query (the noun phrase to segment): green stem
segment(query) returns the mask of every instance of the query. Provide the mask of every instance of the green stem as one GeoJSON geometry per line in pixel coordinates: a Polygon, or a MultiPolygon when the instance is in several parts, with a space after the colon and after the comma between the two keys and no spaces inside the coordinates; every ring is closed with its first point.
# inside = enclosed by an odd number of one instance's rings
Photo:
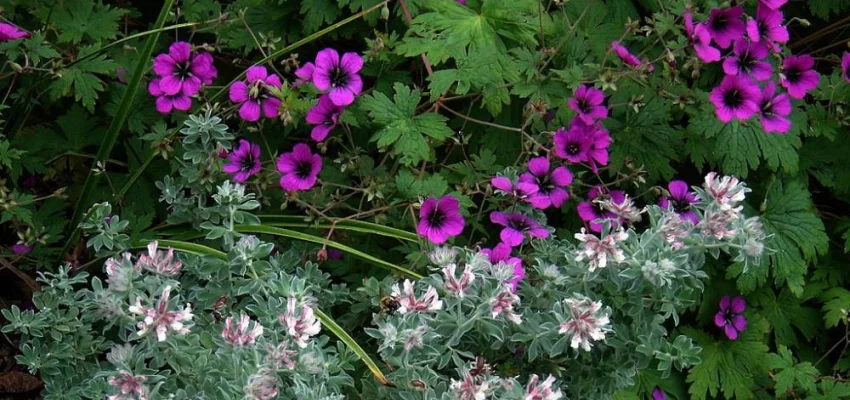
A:
{"type": "Polygon", "coordinates": [[[401,240],[418,243],[419,237],[414,233],[374,223],[352,219],[338,218],[330,220],[330,223],[317,223],[305,222],[303,216],[279,215],[259,215],[258,217],[267,225],[275,226],[298,227],[313,227],[317,228],[328,229],[333,225],[335,229],[348,230],[396,238],[401,240]]]}
{"type": "Polygon", "coordinates": [[[334,241],[296,231],[264,225],[235,225],[232,230],[242,233],[266,234],[319,244],[340,250],[361,258],[415,279],[420,279],[424,277],[417,273],[402,267],[377,258],[368,254],[334,241]]]}
{"type": "Polygon", "coordinates": [[[128,180],[120,190],[115,194],[114,198],[119,199],[123,198],[123,197],[145,170],[154,159],[158,153],[152,152],[150,155],[140,167],[135,170],[128,180]]]}
{"type": "MultiPolygon", "coordinates": [[[[148,37],[141,52],[131,77],[127,82],[127,86],[116,113],[112,120],[99,148],[93,165],[104,162],[108,158],[129,115],[140,85],[146,66],[150,61],[151,55],[158,40],[159,32],[155,32],[148,37]]],[[[92,168],[89,172],[76,202],[69,226],[72,231],[61,254],[67,253],[79,233],[79,222],[91,200],[92,194],[100,179],[100,174],[94,174],[92,168]]],[[[164,25],[175,0],[165,0],[162,8],[154,26],[154,30],[161,29],[164,25]]]]}

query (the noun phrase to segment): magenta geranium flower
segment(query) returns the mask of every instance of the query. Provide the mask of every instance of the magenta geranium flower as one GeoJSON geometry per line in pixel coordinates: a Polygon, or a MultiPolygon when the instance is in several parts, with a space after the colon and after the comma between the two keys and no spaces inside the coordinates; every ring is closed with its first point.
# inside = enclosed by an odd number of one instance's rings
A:
{"type": "Polygon", "coordinates": [[[850,52],[845,52],[842,57],[841,62],[841,74],[843,78],[846,82],[850,82],[850,52]]]}
{"type": "Polygon", "coordinates": [[[223,171],[233,175],[233,180],[241,183],[247,181],[248,178],[258,173],[261,169],[260,152],[260,147],[244,139],[240,139],[238,146],[231,151],[227,157],[227,161],[223,167],[223,171]]]}
{"type": "Polygon", "coordinates": [[[763,5],[770,9],[777,10],[782,7],[782,6],[788,2],[788,0],[759,0],[759,6],[763,5]]]}
{"type": "Polygon", "coordinates": [[[522,183],[533,184],[538,188],[537,192],[528,197],[527,201],[534,207],[540,209],[545,209],[551,206],[560,208],[569,197],[569,193],[565,188],[572,183],[573,177],[569,170],[561,165],[550,172],[550,163],[547,157],[535,157],[528,161],[528,172],[521,174],[519,181],[522,183]]]}
{"type": "Polygon", "coordinates": [[[722,328],[725,335],[731,340],[737,340],[739,334],[745,330],[747,326],[747,321],[743,315],[746,307],[745,301],[742,297],[738,296],[731,300],[729,296],[723,296],[719,303],[719,309],[714,318],[714,322],[717,327],[722,328]]]}
{"type": "Polygon", "coordinates": [[[302,85],[306,83],[311,83],[313,80],[312,76],[315,66],[312,62],[307,62],[295,71],[295,75],[299,78],[292,85],[292,87],[296,87],[302,85]]]}
{"type": "Polygon", "coordinates": [[[597,164],[603,166],[608,164],[609,158],[609,154],[607,149],[611,143],[611,138],[608,131],[602,127],[598,123],[586,129],[590,129],[592,137],[589,153],[590,157],[589,161],[592,172],[597,172],[597,164]]]}
{"type": "Polygon", "coordinates": [[[704,24],[698,24],[694,25],[692,15],[690,10],[686,10],[684,14],[686,33],[689,40],[691,42],[698,57],[705,62],[710,63],[715,62],[720,60],[721,56],[720,50],[711,46],[711,36],[704,24]]]}
{"type": "Polygon", "coordinates": [[[498,211],[494,211],[490,213],[490,221],[503,227],[500,236],[502,242],[512,247],[520,246],[527,235],[531,237],[543,239],[548,237],[549,233],[547,229],[542,226],[536,221],[520,213],[505,213],[498,211]]]}
{"type": "Polygon", "coordinates": [[[761,98],[759,102],[761,123],[765,132],[787,133],[791,127],[791,123],[787,116],[791,114],[792,108],[791,99],[784,93],[776,94],[776,88],[774,82],[770,81],[765,86],[761,94],[761,98]]]}
{"type": "Polygon", "coordinates": [[[14,25],[4,22],[0,22],[0,41],[10,41],[19,39],[24,37],[28,37],[29,35],[27,32],[14,25]]]}
{"type": "Polygon", "coordinates": [[[510,196],[523,200],[527,199],[531,196],[536,194],[539,190],[539,187],[533,183],[519,181],[515,185],[509,178],[502,176],[491,177],[491,183],[493,187],[505,193],[510,196]]]}
{"type": "Polygon", "coordinates": [[[417,233],[421,236],[426,237],[432,244],[443,244],[449,237],[460,235],[464,229],[465,221],[460,212],[460,205],[457,199],[451,195],[446,195],[438,199],[431,197],[427,198],[422,204],[419,215],[419,222],[417,226],[417,233]]]}
{"type": "Polygon", "coordinates": [[[733,42],[743,36],[746,28],[744,23],[741,19],[743,12],[743,8],[739,6],[723,9],[716,8],[711,10],[706,27],[713,40],[722,48],[727,48],[731,46],[733,42]]]}
{"type": "Polygon", "coordinates": [[[287,191],[305,191],[310,189],[315,185],[319,173],[322,167],[322,160],[320,154],[313,154],[307,144],[300,143],[295,145],[291,152],[282,154],[277,161],[276,168],[281,173],[280,186],[287,191]]]}
{"type": "Polygon", "coordinates": [[[306,119],[307,123],[313,126],[311,133],[311,138],[318,142],[323,141],[337,125],[340,116],[344,110],[344,108],[333,103],[327,94],[319,97],[316,105],[307,112],[306,119]]]}
{"type": "Polygon", "coordinates": [[[668,189],[670,196],[662,196],[658,201],[658,205],[665,209],[672,209],[672,211],[679,215],[682,220],[690,221],[694,224],[699,223],[699,218],[691,207],[699,202],[695,193],[689,191],[689,187],[686,182],[679,180],[674,180],[668,183],[668,189]]]}
{"type": "Polygon", "coordinates": [[[615,225],[619,225],[623,222],[616,214],[602,207],[601,201],[609,198],[614,202],[618,204],[625,202],[625,193],[620,190],[614,190],[608,191],[604,186],[598,185],[590,189],[588,196],[588,201],[581,202],[577,208],[578,213],[580,218],[589,224],[591,231],[598,233],[601,232],[604,222],[609,222],[615,225]]]}
{"type": "Polygon", "coordinates": [[[153,70],[160,77],[159,84],[159,89],[167,95],[175,95],[179,93],[188,96],[192,96],[198,93],[202,84],[211,84],[217,73],[213,63],[213,58],[209,53],[203,52],[193,53],[190,44],[186,42],[175,42],[169,48],[169,52],[155,57],[153,61],[153,70]]]}
{"type": "Polygon", "coordinates": [[[790,55],[783,60],[782,74],[780,77],[780,83],[787,91],[791,98],[798,99],[802,99],[811,90],[817,87],[819,82],[819,74],[812,69],[814,66],[814,59],[809,55],[790,55]]]}
{"type": "Polygon", "coordinates": [[[746,77],[732,76],[726,75],[719,86],[712,90],[709,98],[716,108],[716,115],[722,121],[727,123],[734,119],[745,120],[753,116],[758,110],[758,106],[757,102],[761,95],[758,86],[746,77]]]}
{"type": "Polygon", "coordinates": [[[313,82],[317,89],[327,92],[331,100],[336,106],[349,106],[362,91],[362,81],[358,72],[362,69],[363,59],[357,54],[352,52],[344,53],[341,59],[337,50],[329,48],[320,51],[317,55],[312,75],[313,82]]]}
{"type": "Polygon", "coordinates": [[[764,42],[752,42],[743,37],[735,41],[733,49],[733,53],[726,57],[723,63],[723,70],[728,75],[750,76],[760,81],[771,79],[772,71],[771,64],[765,60],[769,54],[769,50],[764,42]]]}
{"type": "Polygon", "coordinates": [[[786,43],[789,39],[789,34],[787,29],[783,24],[783,15],[780,11],[765,6],[763,2],[758,4],[755,19],[750,19],[747,23],[747,36],[754,42],[761,42],[768,46],[773,52],[779,52],[779,46],[775,43],[786,43]]]}
{"type": "Polygon", "coordinates": [[[282,85],[279,77],[275,74],[269,74],[265,66],[253,66],[248,68],[245,81],[237,81],[229,88],[229,96],[231,101],[240,105],[239,110],[239,117],[245,121],[254,122],[259,121],[261,114],[268,118],[275,118],[279,115],[280,99],[276,98],[269,89],[273,87],[280,89],[282,85]]]}
{"type": "Polygon", "coordinates": [[[514,266],[514,273],[512,278],[505,282],[506,283],[510,284],[514,292],[516,292],[518,285],[525,277],[525,271],[520,258],[511,256],[513,248],[505,243],[500,243],[491,249],[483,248],[480,251],[488,257],[489,261],[493,264],[502,263],[509,264],[514,266]]]}
{"type": "Polygon", "coordinates": [[[592,137],[585,134],[585,132],[573,129],[567,130],[560,127],[554,136],[554,151],[557,156],[571,163],[577,163],[589,161],[590,153],[592,137]]]}
{"type": "Polygon", "coordinates": [[[573,98],[568,99],[568,103],[569,107],[578,113],[578,117],[590,125],[597,120],[607,118],[608,114],[608,109],[602,104],[604,100],[604,94],[601,90],[590,87],[581,84],[576,90],[573,98]]]}
{"type": "Polygon", "coordinates": [[[623,63],[632,67],[639,67],[642,63],[640,59],[634,55],[624,46],[617,41],[614,41],[611,43],[611,47],[623,63]]]}
{"type": "Polygon", "coordinates": [[[11,249],[14,254],[23,256],[28,254],[32,251],[33,247],[25,243],[21,242],[17,242],[16,244],[12,245],[11,249]]]}
{"type": "Polygon", "coordinates": [[[190,109],[192,104],[191,98],[183,93],[179,92],[173,95],[168,95],[160,89],[160,82],[161,78],[155,78],[148,84],[148,90],[150,94],[156,97],[156,108],[159,113],[163,114],[167,114],[174,110],[186,111],[190,109]]]}
{"type": "Polygon", "coordinates": [[[667,396],[661,388],[656,387],[652,392],[652,396],[653,400],[667,400],[667,396]]]}

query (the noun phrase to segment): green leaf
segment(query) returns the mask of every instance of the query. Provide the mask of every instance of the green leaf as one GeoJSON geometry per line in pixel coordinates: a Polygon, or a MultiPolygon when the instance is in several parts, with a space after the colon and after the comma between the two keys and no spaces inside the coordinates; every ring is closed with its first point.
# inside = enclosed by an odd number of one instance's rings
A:
{"type": "Polygon", "coordinates": [[[837,326],[839,322],[846,321],[848,314],[850,311],[850,291],[841,287],[834,287],[824,292],[820,297],[825,302],[823,307],[825,326],[829,328],[837,326]]]}
{"type": "Polygon", "coordinates": [[[70,0],[59,6],[50,8],[45,11],[56,28],[60,32],[58,38],[60,43],[80,43],[84,38],[91,42],[97,42],[102,40],[114,38],[119,32],[118,19],[126,14],[127,10],[113,8],[93,0],[70,0]]]}
{"type": "Polygon", "coordinates": [[[764,342],[765,336],[769,328],[767,322],[762,318],[755,315],[747,315],[748,323],[747,329],[739,335],[738,340],[732,341],[722,338],[717,341],[710,335],[700,330],[688,327],[683,329],[683,333],[693,338],[696,343],[704,349],[700,356],[702,361],[691,369],[687,377],[687,382],[692,383],[689,392],[694,399],[718,398],[721,391],[724,398],[733,398],[741,400],[754,399],[755,377],[763,376],[766,372],[764,361],[765,357],[768,353],[768,347],[764,342]]]}
{"type": "Polygon", "coordinates": [[[786,346],[779,345],[777,354],[769,354],[766,359],[768,369],[774,370],[773,379],[775,383],[775,390],[777,395],[782,395],[795,388],[795,392],[801,390],[805,392],[811,392],[815,390],[815,383],[819,373],[817,369],[809,362],[795,363],[790,350],[786,346]]]}
{"type": "Polygon", "coordinates": [[[839,15],[846,10],[850,9],[850,0],[808,0],[808,5],[812,13],[822,19],[827,20],[829,19],[831,15],[839,15]]]}
{"type": "Polygon", "coordinates": [[[809,263],[814,261],[818,255],[826,253],[829,242],[823,223],[816,213],[805,183],[800,178],[785,182],[778,180],[773,183],[768,191],[764,201],[765,207],[761,217],[766,233],[769,237],[766,246],[776,252],[768,257],[773,269],[777,285],[787,284],[795,295],[802,294],[804,279],[809,263]]]}
{"type": "Polygon", "coordinates": [[[97,57],[89,58],[61,71],[57,79],[50,86],[50,94],[53,99],[57,99],[73,94],[76,101],[80,102],[89,112],[94,112],[95,101],[98,99],[98,92],[102,92],[105,88],[104,84],[96,74],[108,74],[114,71],[117,65],[114,61],[106,59],[105,54],[97,57]]]}
{"type": "Polygon", "coordinates": [[[372,136],[371,141],[377,142],[378,147],[382,149],[392,147],[392,153],[400,157],[400,161],[405,165],[415,165],[422,161],[431,159],[431,147],[428,138],[440,143],[455,133],[446,125],[447,119],[439,114],[431,113],[415,114],[421,94],[419,90],[413,90],[401,83],[395,83],[394,88],[394,95],[392,100],[381,92],[366,96],[361,101],[361,106],[368,111],[371,118],[377,123],[384,126],[372,136]]]}
{"type": "Polygon", "coordinates": [[[331,23],[338,18],[340,14],[340,10],[337,6],[336,2],[331,0],[303,0],[300,11],[304,18],[302,25],[302,30],[305,34],[309,34],[318,31],[321,26],[327,23],[331,23]]]}

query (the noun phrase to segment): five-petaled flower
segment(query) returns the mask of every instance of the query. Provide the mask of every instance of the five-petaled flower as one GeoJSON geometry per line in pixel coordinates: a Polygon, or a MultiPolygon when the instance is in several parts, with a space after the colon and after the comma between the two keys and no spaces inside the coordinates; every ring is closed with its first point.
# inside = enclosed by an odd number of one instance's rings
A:
{"type": "Polygon", "coordinates": [[[720,50],[711,45],[711,35],[705,25],[701,23],[695,25],[693,22],[693,17],[690,9],[685,9],[684,18],[687,37],[693,46],[698,57],[703,61],[709,63],[715,62],[721,60],[721,55],[720,50]]]}
{"type": "Polygon", "coordinates": [[[275,88],[280,89],[282,85],[279,76],[275,74],[269,74],[265,66],[252,66],[246,70],[246,79],[243,81],[237,81],[229,88],[229,97],[232,102],[240,105],[238,113],[242,120],[250,122],[255,122],[259,120],[262,115],[268,118],[276,118],[279,114],[279,108],[281,104],[281,100],[275,97],[270,89],[275,88]]]}
{"type": "Polygon", "coordinates": [[[490,221],[503,227],[500,236],[502,242],[512,247],[516,247],[520,245],[527,236],[535,238],[544,239],[549,236],[548,230],[536,221],[522,214],[514,212],[510,213],[505,213],[498,211],[494,211],[490,213],[490,221]]]}
{"type": "Polygon", "coordinates": [[[238,144],[227,156],[227,162],[222,166],[223,171],[233,175],[233,180],[242,184],[261,170],[260,149],[259,145],[251,143],[244,139],[240,139],[238,144]]]}
{"type": "MultiPolygon", "coordinates": [[[[342,58],[336,50],[328,48],[317,53],[314,67],[310,76],[314,85],[321,91],[326,92],[334,105],[345,106],[352,104],[356,96],[360,95],[363,84],[359,72],[363,66],[363,59],[354,52],[343,53],[342,58]]],[[[305,70],[302,75],[307,75],[305,70]]]]}
{"type": "Polygon", "coordinates": [[[608,118],[608,110],[606,106],[602,104],[604,101],[604,94],[601,90],[583,85],[580,85],[576,90],[573,97],[567,100],[570,108],[577,112],[578,116],[587,124],[593,124],[596,120],[608,118]]]}
{"type": "Polygon", "coordinates": [[[743,36],[746,28],[745,24],[741,19],[743,12],[743,8],[739,6],[735,6],[727,9],[720,9],[716,8],[711,10],[706,26],[708,32],[719,47],[725,49],[731,46],[733,42],[743,36]]]}
{"type": "Polygon", "coordinates": [[[129,312],[135,315],[144,316],[143,320],[137,323],[138,330],[136,335],[143,336],[152,330],[155,331],[158,341],[165,341],[167,337],[167,333],[169,329],[180,335],[184,335],[189,332],[189,328],[186,323],[191,322],[193,317],[190,304],[177,311],[168,311],[168,302],[172,288],[167,285],[163,290],[159,300],[155,307],[146,307],[141,304],[141,298],[137,297],[134,305],[129,307],[129,312]]]}
{"type": "Polygon", "coordinates": [[[602,303],[598,301],[593,302],[588,299],[579,299],[572,298],[563,300],[565,308],[565,320],[560,324],[559,333],[571,336],[571,347],[574,349],[581,349],[585,351],[591,351],[592,342],[604,340],[607,332],[611,329],[609,328],[610,320],[608,314],[602,310],[602,303]]]}
{"type": "Polygon", "coordinates": [[[710,101],[714,104],[717,117],[723,122],[728,123],[734,119],[747,120],[759,111],[758,102],[761,95],[759,87],[749,78],[742,76],[726,75],[719,85],[713,89],[709,97],[710,101]]]}
{"type": "Polygon", "coordinates": [[[209,53],[203,52],[193,53],[190,44],[186,42],[174,42],[169,48],[169,52],[155,57],[153,61],[153,72],[160,77],[158,87],[164,94],[172,96],[181,93],[186,96],[193,96],[199,92],[202,84],[210,85],[218,73],[213,64],[213,58],[209,53]]]}
{"type": "Polygon", "coordinates": [[[526,200],[534,207],[540,209],[545,209],[551,206],[558,208],[569,198],[569,192],[565,189],[573,182],[573,176],[567,168],[563,166],[559,166],[550,172],[550,163],[547,157],[535,157],[528,161],[528,171],[520,175],[518,186],[523,183],[535,185],[538,190],[534,193],[528,196],[526,200]]]}
{"type": "Polygon", "coordinates": [[[766,84],[762,91],[759,103],[759,113],[762,126],[765,132],[787,133],[791,128],[791,123],[788,117],[792,110],[792,106],[791,101],[788,95],[784,93],[776,93],[776,85],[771,81],[766,84]]]}
{"type": "Polygon", "coordinates": [[[460,206],[458,201],[453,195],[445,195],[438,199],[433,197],[430,197],[423,201],[419,214],[419,221],[417,225],[417,233],[421,236],[426,237],[432,244],[442,244],[451,236],[456,236],[462,233],[465,224],[465,220],[460,213],[460,206]]]}
{"type": "Polygon", "coordinates": [[[788,92],[789,96],[795,99],[803,99],[807,93],[817,87],[819,82],[820,76],[814,69],[814,59],[809,55],[805,54],[803,55],[789,55],[783,60],[782,71],[780,78],[780,83],[788,92]]]}
{"type": "Polygon", "coordinates": [[[732,298],[729,296],[723,296],[719,303],[719,310],[715,315],[714,322],[717,327],[722,329],[727,338],[731,340],[737,340],[738,336],[747,328],[747,321],[743,314],[746,308],[746,304],[743,298],[739,296],[732,298]]]}
{"type": "Polygon", "coordinates": [[[318,175],[322,167],[322,157],[318,154],[313,154],[307,144],[301,143],[295,145],[292,151],[281,155],[278,159],[276,165],[277,169],[282,175],[280,179],[280,186],[287,191],[305,191],[311,189],[316,183],[318,179],[318,175]]]}
{"type": "Polygon", "coordinates": [[[344,108],[333,103],[330,99],[328,95],[323,95],[318,98],[317,104],[309,110],[306,116],[306,120],[308,124],[313,125],[311,132],[311,138],[315,141],[322,142],[337,125],[344,108]]]}
{"type": "Polygon", "coordinates": [[[727,56],[723,63],[723,69],[726,75],[738,75],[749,76],[759,81],[769,80],[772,75],[772,68],[770,63],[766,59],[769,53],[767,45],[762,42],[754,42],[750,41],[745,38],[740,38],[734,42],[733,51],[731,55],[727,56]]]}
{"type": "Polygon", "coordinates": [[[755,19],[750,19],[747,23],[747,34],[751,41],[765,44],[768,48],[777,53],[780,49],[777,43],[786,43],[789,39],[789,34],[787,29],[783,23],[783,13],[777,9],[772,9],[761,0],[757,7],[755,19]]]}
{"type": "Polygon", "coordinates": [[[397,283],[392,286],[391,291],[391,295],[398,301],[399,305],[398,312],[402,314],[413,313],[421,313],[440,310],[442,307],[442,300],[439,299],[439,295],[434,287],[429,285],[424,295],[420,298],[416,296],[415,292],[414,283],[408,279],[405,279],[400,288],[397,283]]]}
{"type": "Polygon", "coordinates": [[[312,308],[304,303],[298,308],[297,300],[293,297],[289,297],[287,301],[287,308],[285,313],[279,314],[279,320],[284,325],[286,332],[300,348],[306,348],[308,340],[319,333],[321,329],[321,323],[315,316],[312,308]]]}
{"type": "Polygon", "coordinates": [[[668,188],[669,196],[663,196],[658,200],[658,204],[661,208],[670,209],[677,214],[684,220],[689,221],[695,224],[699,222],[699,217],[693,210],[692,206],[698,203],[699,201],[695,193],[691,192],[687,183],[681,180],[673,180],[668,183],[668,188]]]}

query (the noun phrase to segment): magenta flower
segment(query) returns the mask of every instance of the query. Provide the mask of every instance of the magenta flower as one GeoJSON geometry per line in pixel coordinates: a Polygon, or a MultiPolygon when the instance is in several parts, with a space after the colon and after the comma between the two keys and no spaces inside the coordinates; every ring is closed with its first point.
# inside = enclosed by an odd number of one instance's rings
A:
{"type": "Polygon", "coordinates": [[[337,50],[327,48],[318,53],[315,61],[315,65],[312,75],[313,82],[317,89],[327,92],[334,105],[345,106],[352,104],[354,100],[362,91],[362,81],[358,72],[362,69],[363,59],[354,52],[344,53],[341,59],[337,50]]]}
{"type": "Polygon", "coordinates": [[[770,63],[765,60],[769,53],[769,50],[764,42],[751,42],[745,38],[741,38],[735,41],[732,54],[726,57],[723,63],[723,70],[727,75],[750,76],[757,80],[761,81],[770,79],[772,74],[772,68],[770,63]]]}
{"type": "Polygon", "coordinates": [[[653,400],[667,400],[667,396],[661,388],[656,387],[652,392],[652,396],[653,400]]]}
{"type": "Polygon", "coordinates": [[[240,104],[239,111],[240,118],[249,122],[257,122],[260,118],[261,114],[268,118],[275,118],[279,115],[280,99],[276,98],[269,89],[273,87],[280,89],[281,85],[280,78],[275,74],[268,74],[267,69],[263,66],[253,66],[248,68],[245,81],[237,81],[229,88],[229,98],[234,103],[240,104]]]}
{"type": "Polygon", "coordinates": [[[739,6],[723,9],[711,9],[709,18],[706,24],[706,27],[713,40],[723,49],[730,47],[735,40],[743,37],[745,30],[745,24],[741,19],[743,12],[743,8],[739,6]]]}
{"type": "Polygon", "coordinates": [[[175,42],[170,46],[168,54],[160,54],[153,59],[153,70],[160,77],[159,84],[159,89],[166,94],[171,96],[181,93],[186,96],[192,96],[198,93],[202,84],[211,84],[213,79],[217,75],[217,71],[213,64],[213,57],[208,53],[204,52],[192,53],[190,44],[186,42],[175,42]]]}
{"type": "Polygon", "coordinates": [[[311,83],[313,80],[312,76],[315,68],[314,64],[308,61],[295,71],[295,75],[299,78],[292,85],[292,87],[296,87],[307,83],[311,83]]]}
{"type": "Polygon", "coordinates": [[[730,296],[723,296],[719,303],[719,309],[714,318],[714,322],[717,327],[722,329],[727,338],[731,340],[737,340],[739,334],[745,330],[747,326],[747,321],[743,315],[746,307],[745,301],[742,297],[738,296],[730,300],[730,296]]]}
{"type": "Polygon", "coordinates": [[[19,242],[11,246],[11,248],[12,252],[17,255],[26,255],[30,253],[32,251],[33,247],[25,243],[19,242]]]}
{"type": "Polygon", "coordinates": [[[850,52],[845,52],[842,57],[841,62],[841,75],[846,82],[850,82],[850,52]]]}
{"type": "MultiPolygon", "coordinates": [[[[611,139],[608,130],[602,128],[600,123],[595,125],[582,128],[591,132],[591,144],[589,152],[589,161],[592,172],[597,172],[597,164],[604,166],[608,164],[609,158],[609,154],[607,149],[611,143],[611,139]]],[[[581,124],[581,121],[574,119],[573,125],[581,124]]]]}
{"type": "Polygon", "coordinates": [[[239,144],[236,148],[227,155],[227,162],[223,167],[224,172],[234,175],[233,180],[241,183],[247,181],[247,179],[261,171],[260,150],[259,145],[254,144],[244,139],[240,139],[239,144]]]}
{"type": "Polygon", "coordinates": [[[802,99],[811,90],[817,87],[819,82],[819,74],[812,69],[814,66],[814,59],[809,55],[790,55],[783,60],[782,74],[780,77],[780,83],[787,90],[790,97],[796,99],[802,99]]]}
{"type": "Polygon", "coordinates": [[[700,203],[695,193],[689,191],[689,188],[686,182],[679,180],[674,180],[668,183],[668,189],[670,197],[663,196],[658,200],[658,204],[661,208],[670,209],[674,212],[679,215],[682,220],[690,221],[694,224],[699,223],[699,218],[690,206],[700,203]]]}
{"type": "Polygon", "coordinates": [[[181,92],[173,95],[168,95],[160,89],[160,84],[161,78],[157,77],[150,82],[148,86],[148,92],[156,98],[156,108],[159,113],[163,114],[167,114],[174,110],[186,111],[190,109],[192,104],[191,98],[187,95],[181,92]]]}
{"type": "Polygon", "coordinates": [[[632,67],[637,67],[642,64],[639,58],[632,54],[626,47],[622,45],[617,41],[613,41],[611,44],[611,48],[612,48],[623,63],[632,67]]]}
{"type": "Polygon", "coordinates": [[[590,158],[590,152],[592,144],[592,137],[587,136],[585,132],[573,129],[567,130],[559,128],[554,136],[554,151],[557,156],[571,163],[587,162],[590,158]]]}
{"type": "Polygon", "coordinates": [[[760,42],[766,44],[773,52],[779,52],[779,46],[775,43],[786,43],[789,39],[789,34],[787,29],[783,24],[783,15],[779,10],[766,7],[763,3],[759,3],[756,13],[756,19],[750,19],[747,23],[747,36],[754,42],[760,42]]]}
{"type": "Polygon", "coordinates": [[[545,209],[551,206],[559,208],[569,197],[569,193],[564,189],[572,183],[573,177],[569,170],[561,165],[550,172],[550,163],[547,157],[536,157],[529,160],[528,165],[529,172],[522,173],[519,179],[520,183],[533,184],[538,188],[537,192],[528,197],[527,201],[534,207],[540,209],[545,209]]]}
{"type": "Polygon", "coordinates": [[[460,213],[460,206],[458,201],[453,195],[446,195],[438,199],[431,197],[427,198],[422,204],[419,215],[419,222],[417,226],[417,233],[421,236],[426,237],[432,244],[442,244],[451,236],[456,236],[462,233],[466,222],[460,213]]]}
{"type": "Polygon", "coordinates": [[[597,120],[607,118],[608,114],[608,109],[602,104],[604,100],[604,94],[601,90],[590,87],[581,84],[576,90],[573,98],[568,99],[568,103],[569,107],[578,113],[578,117],[588,124],[592,124],[597,120]]]}
{"type": "Polygon", "coordinates": [[[788,2],[788,0],[759,0],[759,6],[765,6],[770,9],[777,10],[782,7],[782,6],[788,2]]]}
{"type": "Polygon", "coordinates": [[[746,120],[753,116],[758,110],[758,106],[757,102],[761,95],[758,86],[749,79],[744,77],[726,75],[720,85],[713,89],[709,97],[710,101],[715,105],[717,117],[726,124],[734,119],[746,120]]]}
{"type": "Polygon", "coordinates": [[[539,187],[535,183],[524,182],[521,180],[515,184],[508,178],[503,176],[496,176],[491,179],[491,185],[495,188],[505,193],[510,196],[521,200],[525,200],[536,194],[539,190],[539,187]]]}
{"type": "Polygon", "coordinates": [[[536,221],[520,213],[503,213],[499,211],[494,211],[490,213],[490,221],[503,227],[500,236],[502,242],[512,247],[520,246],[527,235],[535,238],[544,239],[548,237],[549,233],[547,229],[542,226],[536,221]]]}
{"type": "Polygon", "coordinates": [[[518,285],[525,277],[525,270],[522,264],[522,260],[518,257],[512,257],[511,254],[513,248],[509,245],[505,243],[500,243],[491,249],[483,248],[479,251],[487,256],[489,260],[492,264],[503,263],[515,266],[514,267],[514,273],[512,278],[504,283],[510,284],[514,292],[516,292],[518,285]]]}
{"type": "Polygon", "coordinates": [[[689,41],[691,42],[698,57],[705,62],[710,63],[715,62],[720,60],[721,54],[719,50],[711,46],[711,35],[704,24],[698,24],[694,25],[692,15],[690,10],[686,10],[684,16],[686,32],[689,41]]]}
{"type": "Polygon", "coordinates": [[[787,133],[791,127],[791,123],[787,116],[791,114],[792,108],[791,100],[787,95],[782,93],[775,95],[776,89],[774,82],[770,81],[765,86],[761,94],[761,98],[759,102],[761,123],[766,133],[767,132],[787,133]]]}
{"type": "Polygon", "coordinates": [[[604,222],[608,221],[613,225],[618,226],[623,222],[612,212],[603,208],[601,203],[605,200],[609,199],[616,203],[623,203],[626,198],[624,192],[619,190],[613,190],[609,192],[605,187],[598,185],[590,189],[588,196],[588,201],[582,202],[578,205],[577,210],[580,218],[584,221],[589,223],[591,231],[599,233],[602,229],[604,222]]]}
{"type": "Polygon", "coordinates": [[[323,95],[318,98],[318,103],[307,112],[306,119],[307,123],[313,126],[311,133],[311,138],[315,141],[322,142],[337,125],[340,116],[344,110],[344,108],[333,103],[330,99],[328,95],[323,95]]]}
{"type": "Polygon", "coordinates": [[[25,31],[14,25],[8,23],[0,22],[0,42],[10,41],[15,40],[29,36],[29,33],[25,31]]]}
{"type": "Polygon", "coordinates": [[[282,175],[280,181],[280,186],[287,191],[305,191],[310,189],[316,184],[319,173],[322,167],[322,157],[318,154],[312,154],[309,146],[303,143],[300,143],[295,145],[291,152],[282,154],[277,161],[276,165],[277,169],[282,175]]]}

